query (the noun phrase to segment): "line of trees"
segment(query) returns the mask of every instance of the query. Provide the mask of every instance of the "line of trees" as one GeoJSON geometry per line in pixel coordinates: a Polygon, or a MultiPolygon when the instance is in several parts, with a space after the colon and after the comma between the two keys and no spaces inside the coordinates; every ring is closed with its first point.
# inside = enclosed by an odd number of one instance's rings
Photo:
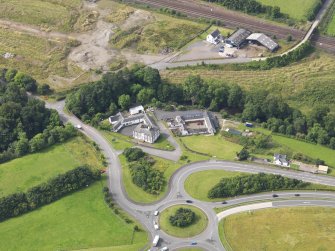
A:
{"type": "Polygon", "coordinates": [[[241,11],[250,14],[265,14],[270,17],[274,19],[283,18],[288,18],[288,15],[281,13],[280,8],[277,6],[271,7],[273,6],[264,5],[255,0],[207,0],[205,1],[211,2],[215,2],[220,4],[224,6],[229,9],[241,11]]]}
{"type": "Polygon", "coordinates": [[[129,167],[132,178],[132,182],[136,185],[140,187],[145,191],[151,194],[159,194],[162,190],[166,182],[162,172],[152,167],[154,166],[155,160],[145,154],[141,149],[137,148],[126,148],[123,154],[129,162],[129,167]]]}
{"type": "Polygon", "coordinates": [[[64,127],[57,112],[46,108],[44,102],[29,97],[26,92],[36,92],[38,89],[36,80],[27,75],[12,69],[8,70],[4,69],[0,71],[0,159],[0,163],[14,158],[22,156],[28,153],[37,151],[45,147],[64,140],[75,135],[75,130],[70,126],[64,127]]]}
{"type": "Polygon", "coordinates": [[[101,176],[100,172],[84,165],[83,167],[79,167],[65,173],[59,175],[45,183],[41,184],[30,189],[24,193],[15,193],[7,196],[0,199],[0,222],[10,218],[15,217],[36,209],[59,199],[73,192],[86,187],[95,181],[100,180],[101,176]]]}
{"type": "Polygon", "coordinates": [[[229,178],[224,178],[208,192],[208,198],[223,198],[249,194],[269,191],[278,190],[300,189],[305,187],[310,184],[296,179],[288,178],[278,175],[259,173],[245,176],[240,176],[229,178]]]}
{"type": "Polygon", "coordinates": [[[311,7],[306,14],[307,20],[309,21],[313,21],[316,17],[322,6],[325,1],[326,0],[317,0],[319,1],[315,1],[313,5],[311,7]]]}

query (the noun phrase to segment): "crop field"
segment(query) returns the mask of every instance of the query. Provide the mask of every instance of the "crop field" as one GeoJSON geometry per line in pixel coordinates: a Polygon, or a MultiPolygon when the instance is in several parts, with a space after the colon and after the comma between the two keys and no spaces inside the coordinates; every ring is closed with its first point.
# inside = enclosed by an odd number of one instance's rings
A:
{"type": "Polygon", "coordinates": [[[243,251],[252,250],[274,250],[278,251],[291,250],[300,251],[311,250],[330,251],[334,249],[335,229],[335,208],[307,207],[299,207],[297,208],[292,208],[270,209],[260,210],[232,215],[226,218],[219,223],[220,236],[223,241],[223,235],[233,250],[243,251]]]}
{"type": "Polygon", "coordinates": [[[298,63],[285,67],[262,71],[235,70],[233,65],[225,65],[221,66],[217,69],[211,69],[208,67],[202,67],[174,69],[166,70],[162,73],[162,77],[173,83],[182,83],[188,75],[199,75],[206,80],[216,83],[225,83],[229,84],[236,83],[248,90],[252,88],[255,89],[264,89],[282,96],[286,100],[293,106],[300,108],[307,111],[314,105],[319,104],[323,104],[328,106],[335,112],[335,85],[334,81],[335,75],[335,57],[317,52],[316,54],[298,63]]]}
{"type": "MultiPolygon", "coordinates": [[[[46,82],[52,85],[49,80],[47,82],[48,77],[52,75],[57,75],[61,77],[68,78],[80,75],[82,72],[79,68],[71,64],[69,64],[66,58],[71,48],[71,44],[64,41],[60,41],[50,40],[30,35],[23,33],[0,28],[0,67],[9,68],[15,68],[28,74],[35,78],[42,83],[46,82]],[[14,58],[5,59],[1,55],[7,52],[15,54],[14,58]]],[[[52,86],[52,88],[58,89],[69,88],[69,86],[52,86]]]]}
{"type": "Polygon", "coordinates": [[[81,137],[77,137],[62,144],[58,144],[40,152],[28,155],[11,161],[6,163],[0,164],[0,197],[16,192],[25,191],[29,188],[44,182],[58,174],[62,173],[84,164],[88,164],[93,167],[98,168],[102,168],[101,162],[97,159],[95,149],[87,143],[81,137]]]}
{"type": "Polygon", "coordinates": [[[180,49],[182,47],[199,35],[206,29],[207,25],[177,18],[170,17],[162,14],[152,13],[142,10],[135,10],[127,6],[119,6],[117,10],[109,16],[107,20],[117,22],[119,23],[119,30],[113,36],[111,39],[112,46],[119,49],[126,48],[135,48],[138,53],[164,53],[164,51],[168,51],[180,49]]]}
{"type": "Polygon", "coordinates": [[[184,137],[181,138],[182,142],[190,149],[194,151],[210,155],[211,156],[216,156],[216,158],[221,159],[230,160],[234,160],[236,156],[236,152],[239,152],[242,148],[242,146],[228,141],[223,138],[218,134],[213,136],[196,135],[184,137]]]}
{"type": "Polygon", "coordinates": [[[72,30],[80,15],[79,9],[80,9],[82,1],[80,0],[64,0],[60,1],[54,0],[0,0],[0,18],[27,24],[35,25],[48,30],[56,30],[63,31],[67,32],[72,30]]]}
{"type": "Polygon", "coordinates": [[[316,2],[318,0],[256,0],[259,2],[265,5],[272,6],[276,6],[280,7],[281,12],[285,14],[288,14],[291,18],[299,20],[306,21],[306,16],[307,12],[311,9],[316,2]]]}
{"type": "Polygon", "coordinates": [[[106,248],[105,250],[118,251],[137,251],[144,247],[148,239],[147,235],[144,231],[138,232],[133,232],[134,224],[127,224],[106,205],[103,198],[102,189],[106,181],[104,180],[95,183],[88,188],[72,194],[57,201],[25,215],[5,221],[0,224],[0,234],[1,250],[13,251],[16,250],[29,250],[33,251],[46,250],[76,250],[81,249],[88,250],[100,250],[99,247],[106,248]]]}

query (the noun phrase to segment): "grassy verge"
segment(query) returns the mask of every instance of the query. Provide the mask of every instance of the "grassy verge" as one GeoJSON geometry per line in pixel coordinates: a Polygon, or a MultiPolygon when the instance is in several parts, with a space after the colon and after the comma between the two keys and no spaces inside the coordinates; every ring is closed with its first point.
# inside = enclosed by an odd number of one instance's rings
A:
{"type": "MultiPolygon", "coordinates": [[[[208,171],[202,171],[195,173],[191,174],[186,180],[185,185],[184,183],[186,192],[194,198],[199,200],[206,201],[221,201],[226,198],[209,199],[207,195],[210,189],[222,180],[220,179],[233,177],[241,175],[248,175],[247,173],[235,172],[231,172],[223,170],[210,170],[208,171]]],[[[318,190],[335,191],[335,187],[322,185],[318,184],[311,184],[303,189],[298,190],[318,190]]]]}
{"type": "Polygon", "coordinates": [[[199,234],[205,230],[207,226],[208,222],[207,216],[205,215],[203,211],[193,206],[183,205],[175,205],[177,206],[173,206],[166,209],[162,212],[161,213],[159,217],[159,224],[161,229],[168,234],[174,236],[182,238],[185,238],[195,236],[199,234]],[[170,224],[169,219],[170,216],[175,214],[176,212],[180,207],[191,209],[196,215],[196,221],[191,225],[187,227],[181,228],[173,226],[170,224]]]}
{"type": "Polygon", "coordinates": [[[236,156],[236,152],[239,152],[242,148],[242,146],[228,141],[223,138],[218,134],[214,136],[209,136],[199,135],[189,136],[181,138],[182,142],[190,149],[202,153],[207,154],[210,156],[216,156],[216,158],[230,160],[234,160],[236,156]]]}
{"type": "Polygon", "coordinates": [[[131,141],[131,138],[121,134],[107,131],[100,131],[110,144],[115,150],[119,150],[121,151],[125,149],[126,148],[132,147],[134,145],[131,141]]]}
{"type": "Polygon", "coordinates": [[[17,218],[6,221],[0,224],[0,235],[1,249],[6,250],[64,250],[85,249],[103,247],[109,247],[108,250],[138,250],[145,245],[148,239],[145,232],[137,232],[133,233],[134,224],[127,224],[118,216],[113,213],[108,207],[103,200],[103,195],[101,191],[105,181],[97,182],[88,188],[75,193],[49,205],[45,206],[40,209],[17,218]],[[123,245],[126,245],[124,249],[123,245]]]}
{"type": "MultiPolygon", "coordinates": [[[[120,159],[123,170],[122,171],[123,182],[127,193],[129,197],[133,200],[137,202],[146,203],[151,203],[156,201],[160,199],[166,194],[167,184],[166,185],[159,195],[155,195],[148,193],[137,186],[132,182],[132,178],[130,172],[127,161],[123,155],[120,155],[120,159]]],[[[153,168],[157,169],[164,173],[164,178],[165,176],[167,183],[170,178],[174,171],[178,169],[180,165],[171,161],[152,156],[156,161],[153,168]]]]}
{"type": "Polygon", "coordinates": [[[225,243],[224,237],[228,241],[233,250],[240,250],[238,251],[250,250],[251,246],[255,250],[276,250],[280,251],[285,250],[332,250],[335,236],[334,231],[335,209],[331,208],[311,207],[299,207],[296,208],[268,209],[238,214],[227,217],[219,224],[219,228],[221,240],[225,243]]]}
{"type": "Polygon", "coordinates": [[[81,137],[77,137],[62,144],[55,145],[40,152],[28,155],[0,165],[0,197],[16,192],[25,191],[29,188],[44,182],[58,174],[65,172],[81,165],[88,164],[95,168],[102,168],[102,164],[97,157],[96,150],[81,137]]]}

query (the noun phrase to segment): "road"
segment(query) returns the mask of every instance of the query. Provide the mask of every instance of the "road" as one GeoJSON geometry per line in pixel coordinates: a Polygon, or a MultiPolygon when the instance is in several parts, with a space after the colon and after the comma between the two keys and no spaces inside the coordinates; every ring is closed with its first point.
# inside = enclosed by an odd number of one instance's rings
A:
{"type": "MultiPolygon", "coordinates": [[[[204,202],[193,199],[184,189],[184,183],[187,177],[193,173],[204,170],[214,170],[212,169],[253,173],[263,172],[279,174],[284,176],[326,185],[335,186],[335,177],[318,175],[268,167],[251,164],[223,161],[210,161],[193,163],[182,167],[172,175],[168,185],[168,191],[164,198],[154,203],[148,204],[136,203],[130,199],[128,197],[122,182],[122,168],[119,160],[117,151],[113,149],[99,131],[92,127],[85,124],[73,115],[64,112],[64,101],[53,103],[46,103],[47,107],[57,110],[62,120],[76,125],[82,125],[82,132],[98,144],[101,150],[104,154],[108,163],[108,186],[115,202],[124,210],[138,220],[149,234],[152,240],[157,233],[161,238],[160,246],[167,246],[172,250],[190,246],[191,241],[197,241],[197,246],[209,251],[224,251],[225,249],[220,240],[218,230],[218,223],[223,214],[216,215],[213,209],[217,207],[237,205],[244,203],[248,203],[252,204],[258,201],[268,200],[272,207],[306,205],[304,206],[314,205],[335,207],[335,193],[327,192],[299,192],[301,201],[296,199],[296,191],[290,192],[275,192],[279,197],[274,199],[271,193],[266,193],[240,197],[227,200],[227,204],[224,205],[219,202],[204,202]],[[185,200],[192,200],[194,205],[202,210],[207,215],[208,221],[208,226],[202,233],[194,237],[182,239],[171,236],[160,230],[155,230],[153,226],[153,221],[158,221],[157,217],[152,214],[156,210],[161,211],[170,206],[174,205],[187,204],[185,200]],[[295,198],[294,202],[286,200],[295,198]]],[[[235,211],[239,212],[246,208],[238,207],[235,211]]],[[[156,247],[150,250],[158,250],[156,247]]],[[[248,206],[251,208],[256,206],[248,206]]]]}

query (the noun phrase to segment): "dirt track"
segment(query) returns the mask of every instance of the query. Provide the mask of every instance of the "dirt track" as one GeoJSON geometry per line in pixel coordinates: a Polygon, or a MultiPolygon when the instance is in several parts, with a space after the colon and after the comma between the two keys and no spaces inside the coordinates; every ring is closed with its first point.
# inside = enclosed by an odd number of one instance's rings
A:
{"type": "MultiPolygon", "coordinates": [[[[225,26],[233,28],[240,27],[246,28],[256,32],[262,32],[271,35],[275,35],[279,38],[286,38],[290,33],[295,39],[300,40],[305,35],[305,31],[279,25],[240,13],[227,10],[221,7],[214,7],[203,3],[203,4],[193,0],[183,1],[185,0],[130,0],[127,2],[135,2],[144,4],[159,8],[163,7],[176,10],[193,17],[199,17],[219,20],[223,22],[225,26]]],[[[328,50],[328,51],[335,52],[335,38],[323,36],[315,36],[312,37],[312,41],[315,42],[316,47],[328,50]]]]}

